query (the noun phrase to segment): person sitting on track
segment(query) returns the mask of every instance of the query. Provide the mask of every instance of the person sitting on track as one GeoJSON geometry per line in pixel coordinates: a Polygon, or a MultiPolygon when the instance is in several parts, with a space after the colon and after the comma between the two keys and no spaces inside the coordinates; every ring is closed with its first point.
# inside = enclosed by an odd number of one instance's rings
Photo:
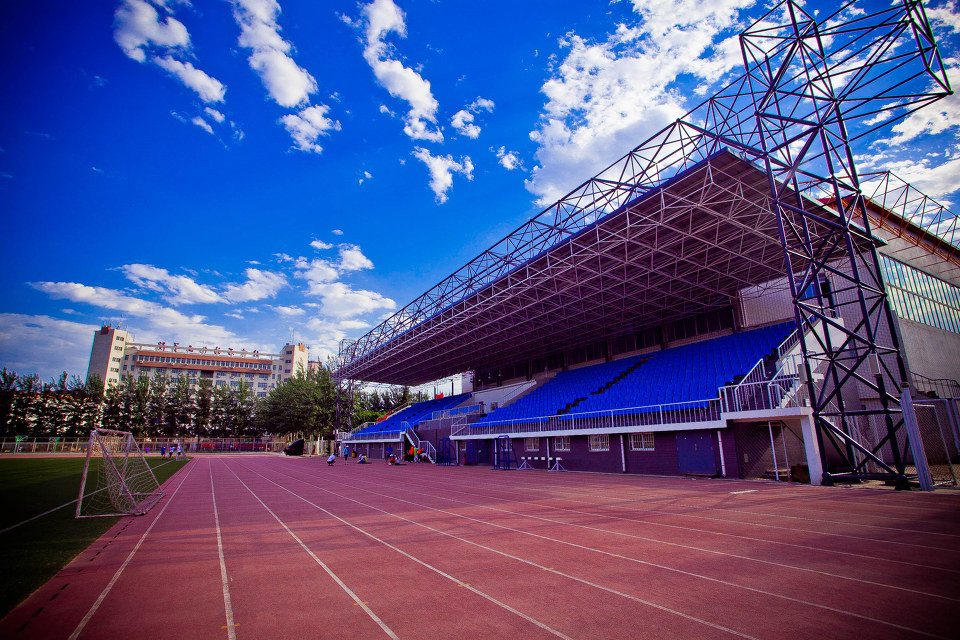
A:
{"type": "Polygon", "coordinates": [[[388,464],[392,465],[396,465],[397,461],[396,456],[391,454],[388,459],[388,464]]]}
{"type": "Polygon", "coordinates": [[[334,463],[336,459],[336,454],[332,454],[327,458],[327,462],[328,466],[332,466],[334,463]]]}
{"type": "Polygon", "coordinates": [[[364,454],[360,454],[358,462],[358,464],[367,464],[367,459],[365,455],[364,454]]]}

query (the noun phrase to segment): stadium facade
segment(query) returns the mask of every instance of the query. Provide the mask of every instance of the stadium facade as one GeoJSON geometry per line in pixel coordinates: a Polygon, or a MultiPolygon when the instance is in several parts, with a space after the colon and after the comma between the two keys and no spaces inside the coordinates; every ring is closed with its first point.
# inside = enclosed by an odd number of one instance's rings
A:
{"type": "Polygon", "coordinates": [[[356,341],[342,343],[337,374],[343,380],[417,384],[462,371],[475,372],[473,394],[409,408],[377,425],[366,425],[344,436],[344,441],[381,455],[388,446],[421,444],[443,462],[552,467],[587,471],[785,477],[809,474],[812,482],[877,478],[899,485],[933,486],[932,467],[956,483],[960,355],[960,239],[957,216],[890,173],[858,175],[853,145],[869,143],[882,129],[952,92],[921,3],[909,1],[879,9],[847,5],[820,21],[792,1],[780,4],[740,36],[745,73],[722,91],[639,146],[356,341]]]}
{"type": "Polygon", "coordinates": [[[265,353],[254,350],[174,344],[169,345],[164,342],[149,344],[132,342],[128,331],[106,324],[94,334],[87,376],[98,375],[108,388],[117,384],[124,377],[147,377],[164,376],[175,382],[184,376],[192,386],[202,379],[209,379],[212,386],[237,386],[244,380],[258,397],[263,397],[279,384],[300,372],[307,372],[309,351],[304,344],[286,344],[277,354],[265,353]]]}

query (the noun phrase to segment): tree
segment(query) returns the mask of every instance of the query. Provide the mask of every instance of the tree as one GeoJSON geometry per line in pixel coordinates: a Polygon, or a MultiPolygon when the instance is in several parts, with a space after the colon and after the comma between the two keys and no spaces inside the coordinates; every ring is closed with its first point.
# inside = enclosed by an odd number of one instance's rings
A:
{"type": "Polygon", "coordinates": [[[17,433],[13,428],[12,423],[12,419],[14,411],[14,405],[17,389],[17,383],[18,377],[15,371],[11,371],[4,367],[0,372],[0,427],[4,437],[12,436],[17,433]]]}
{"type": "Polygon", "coordinates": [[[169,414],[169,394],[170,382],[168,377],[164,374],[160,374],[153,377],[149,384],[149,392],[147,398],[146,412],[148,433],[155,436],[161,435],[171,436],[167,418],[169,414]]]}
{"type": "Polygon", "coordinates": [[[208,435],[210,431],[212,412],[212,380],[209,378],[201,377],[197,383],[195,391],[195,400],[196,410],[194,416],[194,433],[198,436],[203,437],[208,435]]]}
{"type": "Polygon", "coordinates": [[[169,402],[167,409],[167,416],[168,434],[178,437],[185,437],[192,429],[196,407],[190,386],[189,379],[185,376],[180,376],[168,390],[169,402]]]}
{"type": "Polygon", "coordinates": [[[300,373],[277,386],[269,395],[260,402],[257,410],[256,423],[261,431],[282,435],[293,435],[312,438],[330,436],[336,427],[336,389],[328,368],[322,367],[305,374],[300,373]]]}
{"type": "Polygon", "coordinates": [[[15,396],[11,418],[11,426],[13,434],[27,434],[32,433],[36,419],[36,409],[39,404],[42,386],[36,374],[17,376],[15,396]]]}
{"type": "Polygon", "coordinates": [[[230,413],[231,395],[229,388],[223,384],[218,384],[213,387],[211,406],[211,434],[215,437],[227,437],[231,435],[232,427],[232,422],[230,413]]]}
{"type": "Polygon", "coordinates": [[[229,400],[230,416],[235,436],[252,436],[257,434],[254,424],[254,401],[255,397],[252,392],[252,385],[244,380],[239,380],[237,386],[231,387],[229,400]]]}

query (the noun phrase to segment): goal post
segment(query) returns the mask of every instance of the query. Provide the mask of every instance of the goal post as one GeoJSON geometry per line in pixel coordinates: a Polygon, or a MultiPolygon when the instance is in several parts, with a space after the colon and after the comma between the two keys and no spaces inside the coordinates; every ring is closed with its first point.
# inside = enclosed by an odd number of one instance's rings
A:
{"type": "Polygon", "coordinates": [[[75,518],[135,515],[144,515],[163,495],[157,480],[134,438],[130,432],[98,428],[91,431],[85,462],[82,474],[75,518]]]}

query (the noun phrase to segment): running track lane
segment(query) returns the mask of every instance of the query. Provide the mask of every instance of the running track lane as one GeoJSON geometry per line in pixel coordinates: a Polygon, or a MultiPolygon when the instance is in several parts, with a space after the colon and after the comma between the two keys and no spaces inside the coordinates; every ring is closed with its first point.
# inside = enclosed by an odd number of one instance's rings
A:
{"type": "Polygon", "coordinates": [[[417,637],[498,637],[517,632],[533,637],[775,638],[790,634],[799,637],[955,637],[960,624],[960,496],[945,491],[932,495],[735,482],[535,472],[494,473],[485,468],[338,464],[330,469],[320,459],[247,456],[198,456],[164,486],[168,496],[144,518],[126,518],[0,623],[0,638],[68,638],[82,625],[78,638],[150,638],[417,637]]]}
{"type": "MultiPolygon", "coordinates": [[[[600,538],[572,541],[550,529],[525,527],[521,522],[497,516],[476,517],[461,510],[439,510],[453,520],[467,520],[492,527],[493,531],[477,531],[477,539],[491,539],[500,543],[499,550],[543,564],[553,558],[556,564],[564,562],[584,565],[579,574],[602,588],[607,576],[620,570],[624,560],[641,565],[631,582],[642,587],[632,592],[634,597],[642,597],[644,585],[656,584],[661,598],[653,601],[678,613],[693,615],[698,612],[709,621],[721,624],[735,611],[749,621],[747,628],[737,627],[744,634],[770,624],[770,634],[786,626],[804,637],[823,626],[823,615],[835,621],[840,637],[855,629],[872,637],[900,637],[903,632],[914,632],[920,636],[941,637],[944,608],[956,608],[960,603],[955,597],[899,591],[885,594],[883,585],[871,585],[870,598],[864,598],[864,588],[854,590],[847,584],[837,588],[827,582],[810,580],[810,576],[775,575],[775,584],[754,586],[752,582],[763,580],[770,571],[760,574],[753,567],[740,567],[734,555],[719,563],[690,554],[690,550],[659,549],[635,551],[619,542],[604,549],[600,538]],[[916,626],[905,625],[900,618],[916,613],[916,626]],[[904,595],[915,596],[904,608],[904,595]],[[857,610],[862,602],[867,602],[868,611],[857,610]],[[552,547],[545,543],[560,543],[561,548],[552,547]],[[764,614],[777,610],[776,618],[764,614]],[[825,596],[818,591],[832,588],[825,596]]],[[[418,490],[418,504],[430,509],[428,494],[418,490]]],[[[394,506],[394,511],[402,518],[403,501],[394,506]]],[[[372,494],[389,497],[380,491],[367,491],[372,494]]],[[[471,533],[463,533],[463,539],[471,538],[471,533]]],[[[563,573],[572,574],[577,572],[568,568],[563,573]]],[[[359,483],[353,482],[350,487],[359,488],[359,483]]]]}

